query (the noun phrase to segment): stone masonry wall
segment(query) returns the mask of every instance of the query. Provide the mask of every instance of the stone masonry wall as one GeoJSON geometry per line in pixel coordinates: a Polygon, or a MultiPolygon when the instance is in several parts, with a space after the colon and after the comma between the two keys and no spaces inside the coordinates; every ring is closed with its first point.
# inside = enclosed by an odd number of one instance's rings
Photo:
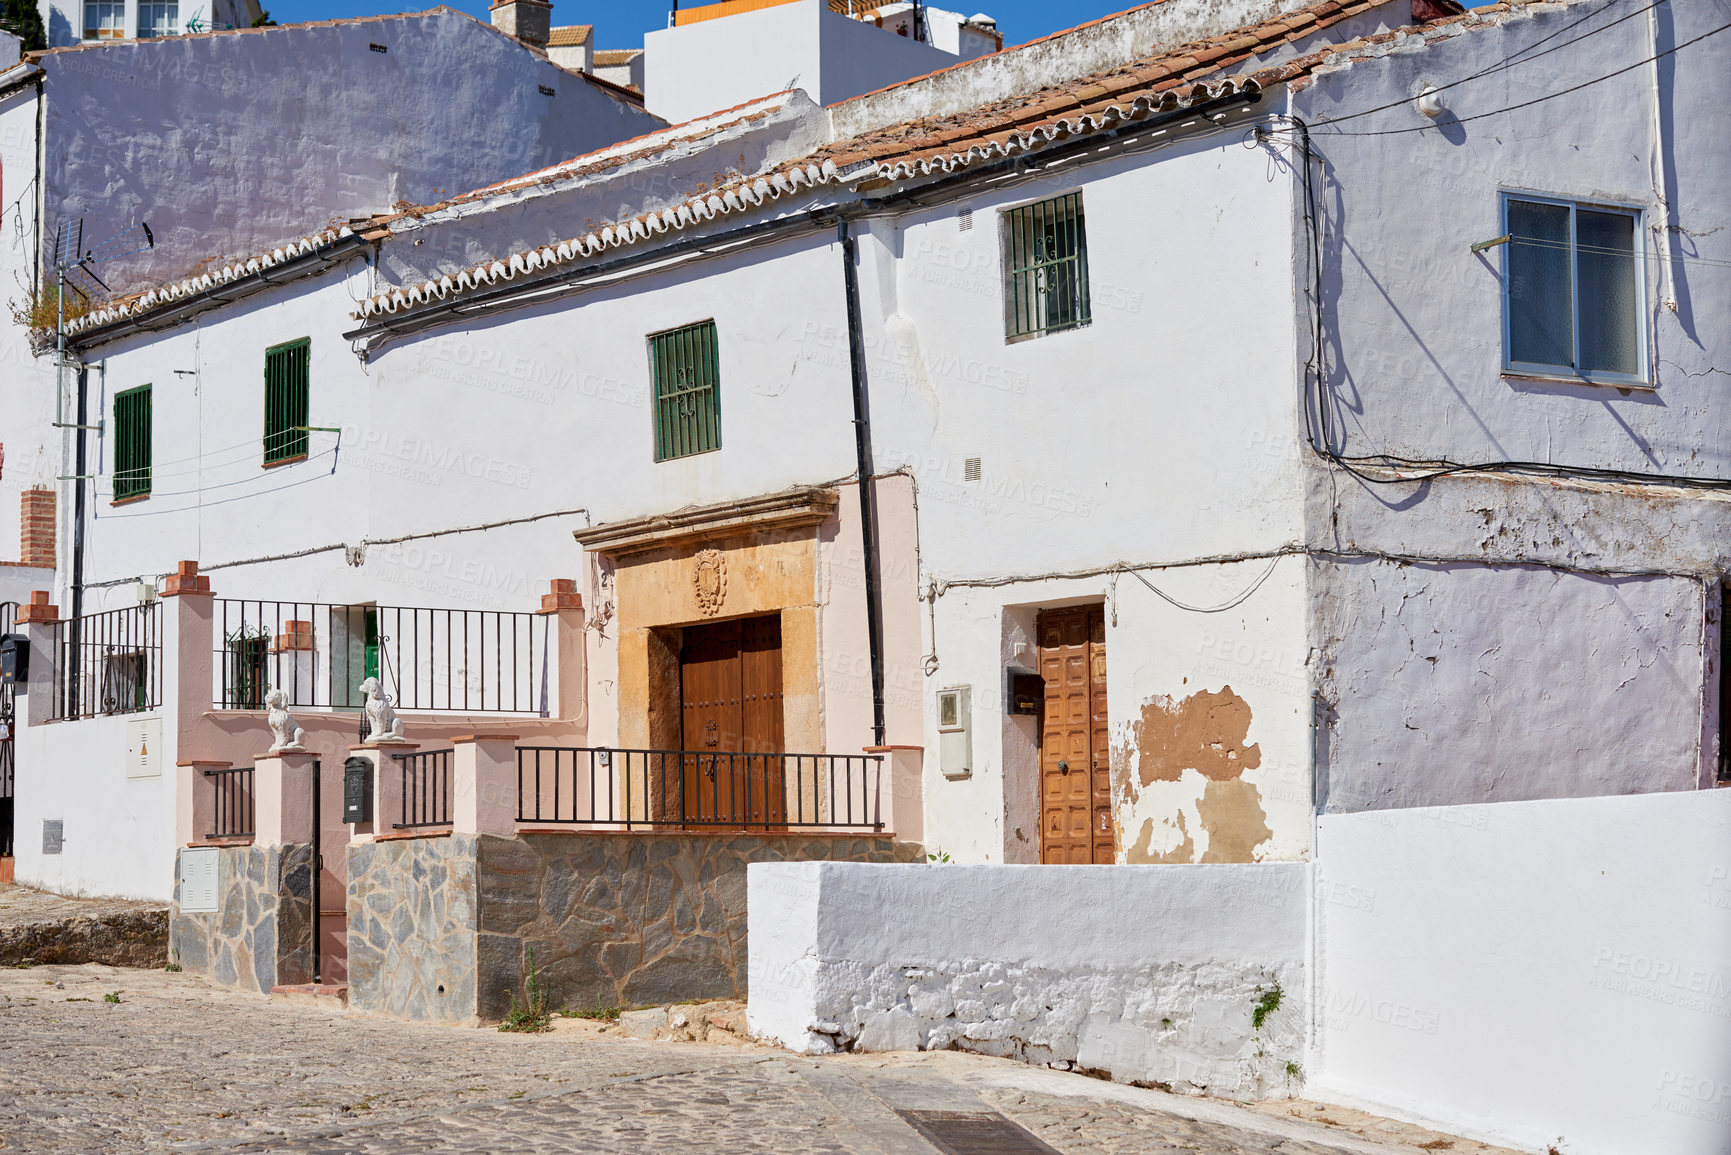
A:
{"type": "Polygon", "coordinates": [[[180,910],[178,854],[174,901],[170,909],[169,944],[171,959],[188,971],[206,974],[219,984],[267,993],[273,985],[307,983],[311,978],[310,846],[304,843],[277,847],[230,846],[219,849],[218,882],[218,910],[214,913],[187,913],[180,910]]]}
{"type": "Polygon", "coordinates": [[[514,840],[482,839],[479,877],[481,908],[479,945],[480,1014],[489,1020],[505,1015],[512,989],[521,992],[528,947],[533,947],[554,1007],[633,1006],[695,999],[742,998],[747,996],[746,867],[751,862],[814,860],[887,862],[913,860],[918,848],[883,838],[796,835],[600,834],[528,835],[514,840]]]}
{"type": "Polygon", "coordinates": [[[480,836],[470,834],[350,844],[348,852],[348,959],[349,1005],[355,1009],[413,1020],[462,1024],[476,1021],[476,866],[480,836]]]}
{"type": "Polygon", "coordinates": [[[549,1007],[616,1007],[712,998],[744,998],[747,993],[746,868],[749,863],[811,859],[886,862],[917,858],[918,847],[877,837],[586,832],[503,837],[463,835],[354,844],[349,848],[349,995],[351,1007],[413,1020],[458,1023],[497,1020],[507,1015],[513,993],[521,1001],[529,950],[548,988],[549,1007]]]}

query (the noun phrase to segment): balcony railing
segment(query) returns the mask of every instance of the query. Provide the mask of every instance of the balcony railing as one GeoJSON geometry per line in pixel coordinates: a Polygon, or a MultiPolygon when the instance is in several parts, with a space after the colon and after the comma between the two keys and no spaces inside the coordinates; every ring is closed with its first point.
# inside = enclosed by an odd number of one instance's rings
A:
{"type": "Polygon", "coordinates": [[[881,756],[553,747],[518,747],[518,819],[519,823],[634,828],[759,830],[828,829],[882,830],[880,803],[881,756]]]}
{"type": "Polygon", "coordinates": [[[395,829],[410,829],[450,825],[451,819],[451,767],[454,750],[444,749],[393,756],[401,776],[402,807],[400,821],[394,824],[395,829]]]}
{"type": "Polygon", "coordinates": [[[254,792],[255,770],[252,766],[227,769],[204,770],[204,776],[211,781],[214,797],[212,828],[206,835],[208,839],[254,837],[256,828],[255,796],[254,792]]]}
{"type": "Polygon", "coordinates": [[[214,622],[216,644],[213,701],[217,709],[264,709],[269,691],[284,690],[290,707],[360,710],[366,702],[360,684],[375,676],[398,711],[421,712],[545,714],[548,626],[533,613],[252,600],[217,599],[214,622]]]}
{"type": "Polygon", "coordinates": [[[49,720],[64,720],[149,711],[161,705],[162,677],[161,607],[157,602],[73,618],[53,623],[52,650],[57,682],[49,720]]]}

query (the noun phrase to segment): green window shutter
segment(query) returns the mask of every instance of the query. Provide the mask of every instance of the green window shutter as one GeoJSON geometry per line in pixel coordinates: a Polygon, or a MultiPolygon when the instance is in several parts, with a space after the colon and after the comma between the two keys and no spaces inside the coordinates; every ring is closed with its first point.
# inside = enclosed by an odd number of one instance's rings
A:
{"type": "Polygon", "coordinates": [[[146,495],[151,491],[152,443],[152,386],[146,385],[117,393],[114,400],[115,455],[113,481],[113,499],[117,501],[146,495]]]}
{"type": "Polygon", "coordinates": [[[1091,320],[1084,217],[1081,194],[1074,193],[1010,210],[1006,215],[1007,242],[1006,335],[1014,337],[1048,332],[1085,325],[1091,320]]]}
{"type": "Polygon", "coordinates": [[[655,460],[662,461],[720,449],[719,386],[716,325],[707,321],[650,337],[654,390],[655,460]]]}
{"type": "Polygon", "coordinates": [[[268,464],[306,456],[308,445],[310,340],[302,339],[267,350],[265,370],[266,397],[265,402],[264,462],[268,464]]]}

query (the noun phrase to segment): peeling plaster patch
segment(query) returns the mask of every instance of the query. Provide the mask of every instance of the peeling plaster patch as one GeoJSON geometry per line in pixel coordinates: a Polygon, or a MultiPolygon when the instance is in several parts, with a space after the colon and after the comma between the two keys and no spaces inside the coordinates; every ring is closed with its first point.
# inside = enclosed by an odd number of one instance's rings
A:
{"type": "MultiPolygon", "coordinates": [[[[1193,862],[1194,842],[1188,833],[1184,814],[1181,810],[1176,816],[1175,826],[1184,839],[1174,848],[1165,852],[1151,852],[1150,847],[1155,829],[1155,821],[1152,817],[1145,819],[1137,842],[1126,853],[1125,862],[1131,864],[1187,864],[1193,862]]],[[[1163,823],[1169,826],[1174,824],[1171,819],[1163,823]]]]}
{"type": "Polygon", "coordinates": [[[1273,832],[1267,823],[1258,787],[1236,779],[1232,781],[1209,781],[1197,806],[1209,837],[1206,849],[1199,860],[1205,863],[1238,862],[1256,862],[1255,848],[1272,837],[1273,832]]]}
{"type": "Polygon", "coordinates": [[[1215,783],[1239,778],[1244,770],[1260,767],[1261,757],[1259,746],[1245,742],[1251,720],[1251,707],[1227,685],[1217,693],[1201,691],[1176,703],[1168,696],[1157,696],[1145,703],[1133,735],[1137,756],[1137,775],[1144,788],[1156,781],[1179,781],[1184,769],[1193,768],[1215,783]]]}

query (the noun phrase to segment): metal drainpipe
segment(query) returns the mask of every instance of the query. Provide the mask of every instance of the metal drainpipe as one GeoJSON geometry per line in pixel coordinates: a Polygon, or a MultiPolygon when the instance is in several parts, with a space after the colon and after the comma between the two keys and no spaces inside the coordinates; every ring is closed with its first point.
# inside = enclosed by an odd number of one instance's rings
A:
{"type": "Polygon", "coordinates": [[[86,432],[87,420],[88,366],[81,362],[77,370],[76,441],[74,476],[74,513],[72,541],[71,610],[72,624],[70,634],[71,649],[68,658],[69,673],[67,687],[69,717],[78,717],[81,655],[81,621],[83,597],[83,575],[85,520],[85,481],[87,454],[86,432]]]}
{"type": "Polygon", "coordinates": [[[843,256],[861,520],[862,558],[864,571],[873,705],[873,746],[883,746],[885,741],[885,709],[880,590],[877,555],[877,524],[874,473],[855,243],[845,217],[838,220],[837,227],[843,256]]]}

